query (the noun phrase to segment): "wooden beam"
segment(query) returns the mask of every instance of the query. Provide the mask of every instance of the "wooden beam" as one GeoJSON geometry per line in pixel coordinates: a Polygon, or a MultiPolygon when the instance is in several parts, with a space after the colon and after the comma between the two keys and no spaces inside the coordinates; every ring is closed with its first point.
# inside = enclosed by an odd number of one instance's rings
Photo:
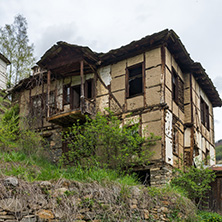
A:
{"type": "Polygon", "coordinates": [[[48,70],[47,75],[47,116],[48,118],[50,113],[48,112],[50,112],[49,103],[50,94],[50,90],[51,86],[50,88],[51,84],[50,86],[51,82],[51,72],[52,71],[48,70]]]}
{"type": "Polygon", "coordinates": [[[99,80],[102,84],[108,91],[109,92],[109,96],[112,97],[117,104],[120,108],[122,111],[123,113],[124,111],[124,110],[122,106],[121,106],[119,102],[116,98],[111,91],[112,90],[108,87],[106,85],[101,78],[96,69],[94,69],[94,67],[92,65],[88,64],[92,70],[96,75],[97,79],[99,79],[99,80]]]}
{"type": "Polygon", "coordinates": [[[80,109],[83,114],[84,112],[84,62],[85,61],[81,60],[80,65],[80,70],[81,84],[81,89],[80,104],[80,109]]]}
{"type": "Polygon", "coordinates": [[[57,119],[66,117],[72,115],[77,115],[81,114],[80,110],[74,110],[76,111],[72,111],[58,114],[52,116],[47,118],[48,121],[51,121],[57,119]]]}

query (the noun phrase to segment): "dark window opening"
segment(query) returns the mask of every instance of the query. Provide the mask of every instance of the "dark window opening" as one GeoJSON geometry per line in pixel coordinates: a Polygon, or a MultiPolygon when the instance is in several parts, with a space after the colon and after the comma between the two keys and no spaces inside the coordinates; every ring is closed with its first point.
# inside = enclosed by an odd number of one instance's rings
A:
{"type": "Polygon", "coordinates": [[[205,157],[205,165],[210,165],[210,152],[207,148],[206,150],[205,157]]]}
{"type": "Polygon", "coordinates": [[[173,72],[172,73],[172,98],[177,104],[178,102],[178,75],[174,69],[175,68],[172,68],[173,72]]]}
{"type": "Polygon", "coordinates": [[[200,101],[201,115],[201,121],[204,126],[209,130],[209,107],[201,97],[200,101]]]}
{"type": "Polygon", "coordinates": [[[72,87],[71,86],[71,90],[70,101],[71,109],[76,109],[80,107],[80,101],[81,89],[80,85],[72,87]]]}
{"type": "Polygon", "coordinates": [[[49,115],[55,114],[56,112],[56,104],[55,91],[51,91],[49,95],[49,103],[48,101],[49,107],[49,115]]]}
{"type": "Polygon", "coordinates": [[[88,99],[92,99],[94,95],[94,92],[93,81],[91,78],[89,81],[88,79],[85,83],[85,97],[88,99]]]}
{"type": "Polygon", "coordinates": [[[135,171],[135,172],[138,177],[139,181],[144,185],[146,186],[150,186],[150,169],[146,170],[135,171]]]}
{"type": "Polygon", "coordinates": [[[130,66],[127,70],[128,73],[128,76],[127,97],[132,97],[143,93],[143,65],[141,62],[141,64],[131,67],[130,66]]]}
{"type": "Polygon", "coordinates": [[[63,105],[71,104],[70,103],[70,97],[71,89],[70,85],[65,85],[63,88],[63,105]]]}

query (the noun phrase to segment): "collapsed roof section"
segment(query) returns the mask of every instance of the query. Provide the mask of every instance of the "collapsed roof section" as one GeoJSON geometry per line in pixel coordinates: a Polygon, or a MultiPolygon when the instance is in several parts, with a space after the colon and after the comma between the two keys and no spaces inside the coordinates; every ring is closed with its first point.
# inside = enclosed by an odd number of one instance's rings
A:
{"type": "Polygon", "coordinates": [[[57,44],[53,46],[42,56],[40,61],[36,62],[40,67],[45,69],[50,70],[54,73],[59,74],[57,75],[63,76],[74,75],[79,73],[80,65],[80,63],[83,59],[85,62],[84,69],[84,73],[86,73],[92,71],[89,66],[95,66],[99,60],[97,53],[93,52],[89,47],[85,47],[76,45],[72,45],[65,42],[57,42],[57,44]]]}
{"type": "MultiPolygon", "coordinates": [[[[50,48],[41,58],[37,63],[41,68],[45,69],[50,70],[54,73],[60,76],[79,75],[80,63],[81,59],[85,61],[84,69],[84,73],[92,72],[92,67],[95,68],[108,65],[153,49],[162,46],[166,46],[170,52],[174,57],[181,69],[185,73],[192,73],[202,89],[207,95],[213,106],[213,107],[222,106],[222,101],[216,89],[211,80],[203,68],[200,63],[194,62],[186,50],[180,39],[174,31],[166,29],[162,31],[145,37],[137,41],[134,41],[127,45],[121,47],[117,49],[112,50],[106,53],[99,53],[93,52],[90,48],[76,45],[69,44],[65,42],[59,42],[55,45],[50,48]]],[[[21,88],[22,83],[19,83],[21,88]]]]}

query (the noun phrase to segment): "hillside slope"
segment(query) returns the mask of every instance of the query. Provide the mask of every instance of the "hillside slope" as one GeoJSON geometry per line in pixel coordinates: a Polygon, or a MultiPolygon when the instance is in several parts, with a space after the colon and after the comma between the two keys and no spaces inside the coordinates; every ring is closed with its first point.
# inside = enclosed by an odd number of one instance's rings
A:
{"type": "Polygon", "coordinates": [[[2,176],[0,179],[0,221],[21,221],[25,222],[50,221],[76,221],[80,222],[89,221],[99,222],[106,221],[171,221],[175,219],[178,221],[182,220],[196,221],[196,208],[192,202],[176,193],[172,189],[168,188],[156,189],[158,188],[149,188],[142,186],[122,186],[117,183],[105,183],[102,185],[94,181],[90,183],[84,183],[62,179],[50,182],[46,181],[29,183],[14,177],[6,177],[2,176]]]}

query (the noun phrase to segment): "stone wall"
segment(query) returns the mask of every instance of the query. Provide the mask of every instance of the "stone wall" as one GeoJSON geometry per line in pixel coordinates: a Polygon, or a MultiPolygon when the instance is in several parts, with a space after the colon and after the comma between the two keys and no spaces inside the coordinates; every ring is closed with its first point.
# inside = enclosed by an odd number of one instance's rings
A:
{"type": "Polygon", "coordinates": [[[48,221],[55,222],[72,222],[70,221],[83,222],[89,221],[93,222],[112,221],[172,221],[175,217],[185,219],[190,217],[195,220],[195,215],[196,209],[192,202],[171,191],[159,191],[156,189],[153,190],[143,186],[124,186],[116,183],[108,182],[104,182],[103,186],[94,181],[90,183],[82,183],[75,181],[70,181],[62,179],[54,182],[44,181],[29,183],[18,179],[14,177],[4,177],[0,179],[0,221],[13,222],[17,221],[28,222],[44,222],[48,221]]]}
{"type": "Polygon", "coordinates": [[[172,173],[173,167],[171,165],[160,161],[160,162],[155,164],[150,170],[150,185],[153,186],[158,187],[156,186],[161,186],[166,184],[170,181],[172,177],[172,173]]]}

